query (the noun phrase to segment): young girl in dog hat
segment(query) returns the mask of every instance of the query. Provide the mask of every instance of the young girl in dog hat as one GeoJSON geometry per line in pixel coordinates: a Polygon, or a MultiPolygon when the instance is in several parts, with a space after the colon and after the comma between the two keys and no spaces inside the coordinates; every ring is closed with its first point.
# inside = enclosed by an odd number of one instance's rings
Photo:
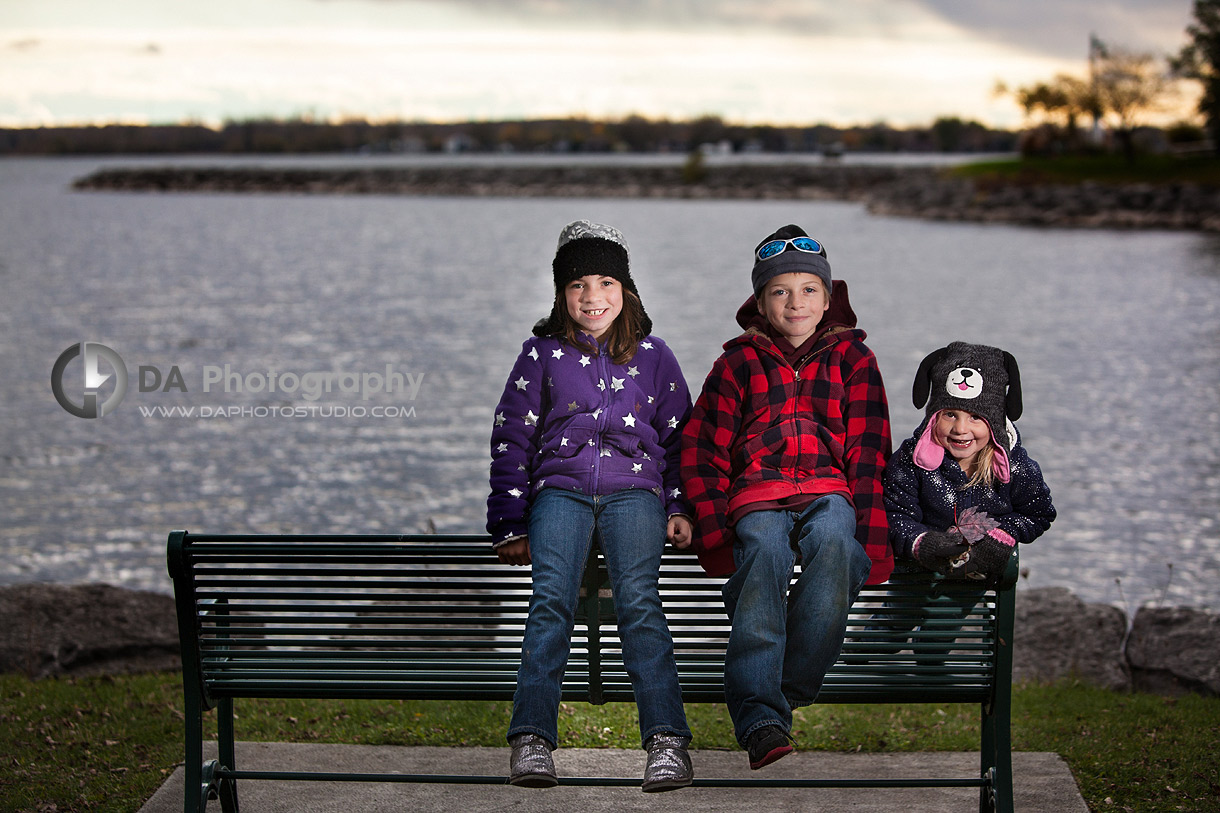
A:
{"type": "Polygon", "coordinates": [[[555,298],[550,317],[536,325],[515,363],[496,411],[491,440],[492,458],[487,526],[502,562],[532,566],[532,594],[508,738],[511,747],[509,782],[532,788],[558,784],[551,753],[558,745],[557,721],[562,679],[569,654],[579,587],[591,546],[596,538],[611,580],[625,666],[632,682],[643,744],[648,753],[642,790],[661,791],[690,785],[694,774],[687,749],[691,735],[684,713],[670,634],[658,593],[659,565],[667,537],[679,548],[690,546],[691,525],[679,486],[678,459],[682,428],[691,407],[688,389],[673,352],[654,335],[629,270],[628,248],[620,231],[608,226],[578,220],[562,229],[553,263],[555,298]]]}
{"type": "Polygon", "coordinates": [[[1019,369],[1012,355],[998,348],[956,341],[929,354],[921,363],[913,386],[913,405],[925,408],[925,419],[892,457],[884,476],[884,495],[890,538],[897,558],[911,560],[950,579],[988,580],[1001,576],[1017,543],[1029,543],[1045,532],[1057,515],[1038,463],[1028,455],[1012,422],[1023,413],[1019,369]]]}

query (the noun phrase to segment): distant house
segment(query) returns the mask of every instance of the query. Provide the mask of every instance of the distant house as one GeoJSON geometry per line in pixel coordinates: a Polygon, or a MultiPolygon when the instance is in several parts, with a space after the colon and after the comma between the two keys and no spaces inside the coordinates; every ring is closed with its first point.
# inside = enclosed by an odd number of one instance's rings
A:
{"type": "Polygon", "coordinates": [[[444,152],[448,154],[454,154],[466,152],[474,150],[477,145],[473,138],[464,133],[454,133],[446,138],[444,142],[444,152]]]}

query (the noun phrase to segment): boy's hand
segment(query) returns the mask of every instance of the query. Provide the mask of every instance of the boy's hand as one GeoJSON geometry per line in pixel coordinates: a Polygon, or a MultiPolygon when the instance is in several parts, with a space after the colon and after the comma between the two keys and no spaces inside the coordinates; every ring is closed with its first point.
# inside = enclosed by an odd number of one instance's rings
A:
{"type": "Polygon", "coordinates": [[[960,558],[972,548],[958,531],[928,531],[917,540],[913,554],[918,563],[930,570],[960,578],[964,575],[960,570],[966,563],[960,558]]]}
{"type": "Polygon", "coordinates": [[[680,549],[686,549],[692,544],[693,536],[693,525],[687,517],[680,515],[676,515],[669,518],[667,525],[667,537],[674,547],[680,549]]]}
{"type": "Polygon", "coordinates": [[[531,564],[530,550],[528,537],[521,537],[505,544],[496,549],[500,562],[512,565],[527,565],[531,564]]]}

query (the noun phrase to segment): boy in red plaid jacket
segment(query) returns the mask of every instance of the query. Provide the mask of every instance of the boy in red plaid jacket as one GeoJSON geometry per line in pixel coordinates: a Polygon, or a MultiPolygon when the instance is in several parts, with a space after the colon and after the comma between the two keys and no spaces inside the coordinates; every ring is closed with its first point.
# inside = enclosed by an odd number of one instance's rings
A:
{"type": "Polygon", "coordinates": [[[748,751],[752,769],[760,768],[791,752],[792,709],[813,703],[843,644],[849,608],[864,584],[885,582],[893,566],[882,494],[882,476],[891,448],[887,400],[876,359],[864,344],[842,280],[833,281],[824,247],[798,227],[789,224],[757,245],[752,275],[754,294],[736,314],[745,333],[728,342],[709,374],[683,434],[680,477],[695,511],[694,549],[707,573],[730,576],[722,590],[732,625],[725,666],[726,699],[739,743],[748,751]],[[802,573],[793,584],[790,579],[799,560],[802,573]]]}

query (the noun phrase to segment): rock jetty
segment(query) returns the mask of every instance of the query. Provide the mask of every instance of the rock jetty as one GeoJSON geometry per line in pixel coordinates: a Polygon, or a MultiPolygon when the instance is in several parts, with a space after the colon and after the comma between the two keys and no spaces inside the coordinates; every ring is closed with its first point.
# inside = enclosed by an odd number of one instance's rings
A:
{"type": "MultiPolygon", "coordinates": [[[[1220,696],[1220,614],[1185,608],[1140,608],[1130,625],[1122,610],[1109,605],[1084,603],[1066,588],[1054,587],[1018,591],[1014,654],[1014,682],[1046,682],[1069,678],[1115,690],[1138,690],[1166,694],[1197,693],[1220,696]]],[[[0,672],[21,673],[36,678],[174,670],[181,667],[174,604],[171,596],[147,591],[135,591],[102,584],[76,586],[29,584],[0,587],[0,672]]]]}
{"type": "Polygon", "coordinates": [[[0,672],[22,673],[30,677],[78,676],[170,670],[181,668],[175,606],[172,596],[146,591],[136,591],[104,584],[72,586],[49,584],[26,584],[0,587],[0,672]]]}
{"type": "Polygon", "coordinates": [[[1144,184],[1051,184],[958,178],[937,168],[831,163],[816,164],[610,164],[296,168],[292,167],[198,167],[176,166],[102,169],[73,183],[73,189],[97,191],[421,195],[525,197],[591,197],[784,200],[841,200],[862,202],[875,214],[929,219],[1048,226],[1195,230],[1220,233],[1220,188],[1188,183],[1144,184]]]}

